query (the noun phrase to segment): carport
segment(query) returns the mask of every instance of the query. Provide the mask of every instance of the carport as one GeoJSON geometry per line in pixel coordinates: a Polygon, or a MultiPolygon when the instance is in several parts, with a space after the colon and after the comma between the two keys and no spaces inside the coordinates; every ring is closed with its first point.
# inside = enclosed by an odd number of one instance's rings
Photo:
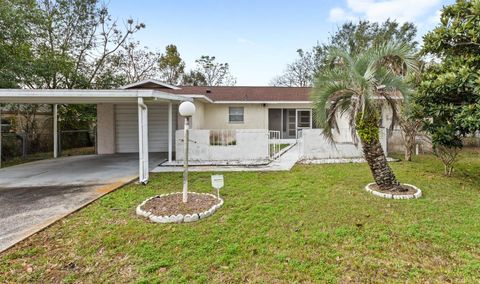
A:
{"type": "Polygon", "coordinates": [[[116,90],[50,90],[0,89],[0,104],[10,103],[17,104],[53,104],[54,121],[53,126],[54,158],[57,157],[58,150],[57,127],[58,123],[57,104],[97,104],[97,143],[98,147],[97,154],[138,153],[139,161],[138,167],[139,179],[140,183],[147,183],[149,178],[149,150],[162,149],[167,149],[168,159],[172,160],[174,124],[177,119],[175,106],[183,101],[189,101],[193,99],[156,90],[128,90],[124,89],[116,90]],[[149,120],[152,125],[149,133],[149,120]],[[149,117],[149,108],[152,112],[149,117]]]}

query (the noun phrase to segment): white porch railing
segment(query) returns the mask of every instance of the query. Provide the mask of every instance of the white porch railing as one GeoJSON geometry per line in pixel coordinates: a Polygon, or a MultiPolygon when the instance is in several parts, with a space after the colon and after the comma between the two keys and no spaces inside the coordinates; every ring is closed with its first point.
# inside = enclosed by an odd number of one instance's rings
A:
{"type": "Polygon", "coordinates": [[[269,158],[272,160],[276,158],[279,154],[281,150],[281,133],[280,131],[276,131],[270,130],[268,134],[269,136],[269,149],[268,147],[269,154],[269,158]]]}

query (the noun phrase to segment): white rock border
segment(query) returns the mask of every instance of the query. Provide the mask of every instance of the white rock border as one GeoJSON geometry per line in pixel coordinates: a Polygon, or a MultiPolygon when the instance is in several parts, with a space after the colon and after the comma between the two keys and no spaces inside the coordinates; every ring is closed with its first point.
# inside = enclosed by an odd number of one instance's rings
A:
{"type": "Polygon", "coordinates": [[[223,205],[224,201],[222,198],[218,198],[214,195],[209,193],[203,193],[189,192],[189,194],[206,195],[212,196],[220,201],[220,202],[214,205],[208,210],[203,212],[191,214],[187,214],[183,215],[182,214],[166,216],[159,216],[155,215],[148,211],[143,210],[142,207],[150,200],[154,198],[166,196],[174,194],[183,194],[180,192],[174,192],[170,193],[158,195],[148,198],[139,205],[137,206],[136,210],[136,214],[150,219],[152,222],[161,223],[183,223],[194,222],[212,215],[215,211],[223,205]]]}
{"type": "Polygon", "coordinates": [[[408,194],[402,195],[390,194],[377,191],[371,188],[372,185],[375,185],[375,183],[370,183],[365,186],[365,190],[368,192],[372,193],[373,195],[388,199],[417,199],[421,197],[422,195],[422,191],[417,187],[413,185],[404,183],[403,185],[409,186],[415,189],[417,193],[413,194],[408,194]]]}

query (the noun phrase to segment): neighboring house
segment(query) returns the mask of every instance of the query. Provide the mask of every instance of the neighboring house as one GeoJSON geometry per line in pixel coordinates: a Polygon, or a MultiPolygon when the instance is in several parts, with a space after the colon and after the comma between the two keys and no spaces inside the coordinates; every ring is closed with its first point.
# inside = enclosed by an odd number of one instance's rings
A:
{"type": "MultiPolygon", "coordinates": [[[[288,144],[295,145],[301,159],[322,159],[353,158],[362,157],[361,148],[352,141],[346,119],[340,119],[339,124],[340,131],[335,138],[336,143],[332,144],[325,140],[320,129],[316,129],[309,88],[283,87],[181,87],[173,86],[154,80],[146,80],[115,90],[30,90],[4,89],[0,90],[0,104],[10,103],[19,104],[25,103],[38,104],[97,104],[97,154],[139,153],[139,168],[140,182],[148,181],[148,152],[162,152],[170,163],[183,160],[183,118],[178,115],[178,106],[183,101],[192,101],[197,109],[192,118],[190,136],[190,160],[196,162],[222,164],[252,164],[267,163],[279,155],[279,149],[288,144]]],[[[381,135],[381,142],[387,153],[389,148],[386,132],[382,128],[381,135]]],[[[392,115],[385,110],[382,114],[383,125],[388,125],[392,115]]],[[[56,127],[58,120],[53,114],[53,126],[56,127]]],[[[54,145],[54,149],[58,149],[58,145],[54,145]]]]}
{"type": "Polygon", "coordinates": [[[25,124],[35,122],[39,131],[43,133],[48,134],[52,132],[52,128],[47,126],[52,124],[52,110],[51,105],[46,105],[42,104],[32,110],[27,107],[25,111],[22,109],[23,105],[18,106],[14,109],[13,105],[9,105],[3,106],[1,110],[2,116],[2,132],[12,132],[19,133],[24,132],[25,124]]]}
{"type": "Polygon", "coordinates": [[[21,156],[25,157],[27,153],[31,153],[48,150],[52,144],[52,110],[51,105],[46,105],[42,104],[36,105],[25,105],[27,104],[16,105],[8,104],[1,107],[1,129],[3,136],[3,159],[9,159],[21,156]]]}

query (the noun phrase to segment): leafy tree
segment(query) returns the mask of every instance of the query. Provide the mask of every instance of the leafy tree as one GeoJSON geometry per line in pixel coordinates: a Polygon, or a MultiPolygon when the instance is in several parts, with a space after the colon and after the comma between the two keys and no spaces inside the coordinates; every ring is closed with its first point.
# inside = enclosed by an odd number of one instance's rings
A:
{"type": "Polygon", "coordinates": [[[230,67],[228,63],[220,63],[216,62],[215,56],[202,56],[195,61],[197,65],[196,69],[188,74],[184,83],[186,85],[192,81],[199,85],[214,86],[231,86],[236,84],[236,80],[230,73],[230,67]],[[193,75],[193,77],[189,76],[193,75]]]}
{"type": "Polygon", "coordinates": [[[201,72],[193,70],[190,70],[190,71],[182,76],[182,84],[186,86],[208,86],[205,77],[201,72]]]}
{"type": "MultiPolygon", "coordinates": [[[[103,6],[99,0],[21,0],[17,1],[5,0],[0,0],[0,29],[0,84],[4,87],[39,88],[59,89],[111,87],[119,82],[115,72],[112,72],[110,62],[113,56],[117,55],[126,44],[132,35],[146,26],[130,19],[121,24],[112,18],[106,6],[103,6]]],[[[95,106],[88,106],[89,111],[85,111],[84,106],[72,106],[60,108],[60,116],[64,121],[68,120],[66,116],[74,112],[83,120],[92,122],[90,114],[95,111],[95,106]]],[[[79,127],[70,125],[74,129],[79,127]]]]}
{"type": "Polygon", "coordinates": [[[166,50],[165,54],[161,55],[158,61],[158,65],[160,73],[160,77],[162,81],[172,85],[178,85],[180,84],[185,71],[185,62],[181,58],[176,46],[172,44],[166,46],[166,50]]]}
{"type": "Polygon", "coordinates": [[[31,48],[32,37],[29,29],[31,22],[35,22],[38,16],[38,12],[35,0],[14,1],[10,0],[0,0],[0,88],[14,88],[18,87],[22,80],[31,76],[31,63],[33,60],[33,56],[31,48]]]}
{"type": "Polygon", "coordinates": [[[328,39],[327,43],[322,44],[318,43],[309,51],[297,50],[298,58],[292,63],[288,64],[286,69],[282,75],[276,77],[272,80],[271,85],[286,86],[312,86],[318,72],[326,67],[327,59],[328,55],[327,50],[333,48],[338,48],[345,49],[349,54],[354,55],[362,52],[371,47],[379,45],[390,41],[402,43],[414,49],[418,44],[415,40],[417,30],[415,25],[411,23],[400,24],[395,21],[388,20],[381,24],[367,21],[360,21],[357,23],[350,22],[343,24],[341,28],[328,39]]]}
{"type": "Polygon", "coordinates": [[[355,142],[359,138],[361,142],[364,154],[376,183],[381,190],[401,191],[405,190],[397,180],[387,161],[379,139],[380,115],[381,103],[376,97],[383,97],[392,110],[392,126],[397,118],[395,97],[400,93],[406,96],[411,92],[409,86],[404,80],[402,76],[393,71],[390,61],[400,62],[409,72],[416,69],[416,61],[410,47],[404,44],[389,43],[369,48],[362,52],[352,55],[346,50],[335,48],[328,50],[327,62],[332,66],[321,71],[316,80],[313,93],[314,105],[318,122],[323,130],[323,135],[333,143],[333,131],[339,131],[337,123],[339,116],[347,116],[352,132],[352,136],[355,142]]]}
{"type": "Polygon", "coordinates": [[[105,67],[108,58],[118,52],[131,35],[145,27],[144,23],[137,23],[130,19],[123,23],[123,28],[119,28],[119,23],[112,18],[106,6],[101,5],[98,0],[43,0],[39,5],[42,12],[42,20],[41,31],[38,35],[37,42],[35,46],[39,55],[39,77],[43,79],[38,87],[49,88],[92,88],[96,87],[96,81],[105,67]]]}
{"type": "Polygon", "coordinates": [[[424,37],[423,53],[435,59],[422,74],[422,81],[419,88],[419,95],[416,99],[417,104],[422,107],[417,111],[417,117],[424,118],[424,126],[427,132],[431,134],[434,151],[444,164],[446,175],[451,175],[458,151],[463,147],[462,138],[468,134],[480,130],[479,106],[480,98],[480,40],[478,36],[480,32],[480,1],[476,0],[472,1],[459,0],[455,4],[443,7],[441,18],[441,23],[424,37]]]}
{"type": "Polygon", "coordinates": [[[414,40],[417,32],[416,26],[412,23],[408,23],[400,24],[395,21],[387,20],[386,22],[380,23],[365,21],[360,21],[357,23],[350,22],[343,24],[341,28],[330,38],[328,46],[331,47],[331,46],[345,49],[351,54],[358,54],[373,46],[377,46],[390,41],[402,43],[413,49],[415,49],[418,43],[414,40]]]}

